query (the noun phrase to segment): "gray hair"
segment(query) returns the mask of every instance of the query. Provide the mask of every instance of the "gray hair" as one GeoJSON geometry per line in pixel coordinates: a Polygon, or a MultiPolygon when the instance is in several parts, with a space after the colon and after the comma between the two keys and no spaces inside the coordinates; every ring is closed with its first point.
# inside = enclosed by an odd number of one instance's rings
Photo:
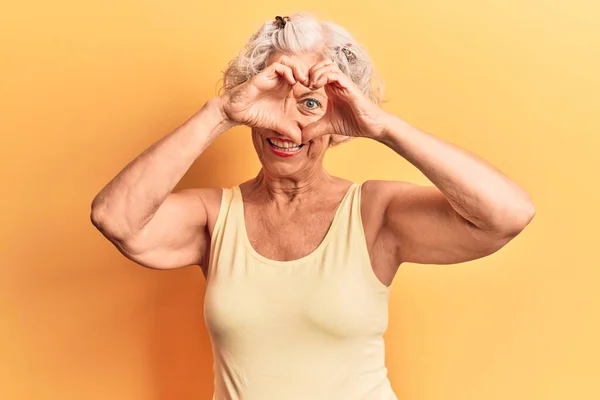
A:
{"type": "MultiPolygon", "coordinates": [[[[313,15],[306,13],[297,13],[289,16],[284,24],[278,24],[275,19],[265,22],[262,27],[249,38],[240,54],[230,61],[227,68],[224,72],[222,89],[228,90],[246,81],[258,73],[265,67],[270,55],[276,52],[292,53],[315,52],[333,60],[344,74],[350,77],[354,84],[360,89],[363,94],[377,104],[381,104],[384,86],[383,82],[377,73],[372,61],[364,47],[360,45],[346,29],[330,21],[318,21],[313,15]]],[[[348,139],[347,137],[332,138],[331,144],[335,145],[348,139]]]]}

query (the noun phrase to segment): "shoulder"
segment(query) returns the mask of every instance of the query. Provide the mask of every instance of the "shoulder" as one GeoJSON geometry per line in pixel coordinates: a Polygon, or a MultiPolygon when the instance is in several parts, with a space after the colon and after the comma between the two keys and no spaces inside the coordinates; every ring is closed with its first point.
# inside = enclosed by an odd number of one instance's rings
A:
{"type": "Polygon", "coordinates": [[[207,237],[212,237],[215,226],[221,210],[221,205],[224,193],[233,189],[231,188],[224,188],[206,187],[204,188],[199,188],[185,189],[177,192],[177,193],[184,194],[195,197],[201,205],[206,216],[206,231],[207,237]]]}
{"type": "Polygon", "coordinates": [[[361,191],[362,204],[369,208],[377,207],[382,211],[383,211],[380,207],[388,205],[392,198],[395,198],[402,194],[409,194],[419,188],[420,186],[412,183],[400,181],[378,180],[368,180],[363,183],[361,191]]]}
{"type": "Polygon", "coordinates": [[[205,207],[209,220],[215,220],[220,209],[221,204],[224,192],[231,189],[224,188],[220,188],[211,187],[207,188],[201,188],[195,189],[197,194],[201,199],[205,207]]]}
{"type": "Polygon", "coordinates": [[[385,218],[393,199],[396,203],[400,199],[409,199],[413,197],[415,192],[422,187],[413,183],[401,181],[381,180],[367,180],[362,184],[361,191],[361,212],[366,230],[371,230],[375,235],[385,224],[385,218]]]}
{"type": "Polygon", "coordinates": [[[183,189],[175,191],[174,194],[180,197],[184,197],[189,199],[193,199],[199,201],[203,203],[207,209],[212,208],[216,205],[218,207],[221,199],[223,188],[190,188],[188,189],[183,189]]]}
{"type": "Polygon", "coordinates": [[[222,194],[225,189],[223,188],[215,188],[212,187],[208,188],[201,188],[195,189],[197,194],[202,200],[208,208],[219,207],[221,202],[222,194]]]}
{"type": "Polygon", "coordinates": [[[176,191],[175,195],[188,198],[192,202],[196,203],[203,208],[207,219],[207,224],[210,228],[214,225],[220,209],[222,194],[225,189],[221,188],[205,187],[207,188],[196,188],[184,189],[176,191]]]}
{"type": "Polygon", "coordinates": [[[362,184],[363,188],[362,191],[366,196],[373,195],[377,197],[385,197],[392,196],[399,191],[407,191],[420,186],[413,183],[403,181],[381,180],[367,180],[362,184]]]}

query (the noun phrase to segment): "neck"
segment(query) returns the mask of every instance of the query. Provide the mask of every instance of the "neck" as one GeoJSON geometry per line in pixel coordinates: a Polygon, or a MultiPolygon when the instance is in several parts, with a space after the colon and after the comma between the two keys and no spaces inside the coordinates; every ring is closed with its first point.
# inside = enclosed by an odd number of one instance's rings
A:
{"type": "Polygon", "coordinates": [[[326,172],[324,168],[322,168],[300,176],[290,176],[284,177],[271,175],[266,170],[262,169],[254,180],[252,186],[258,191],[262,192],[271,200],[277,202],[289,203],[296,199],[301,198],[307,193],[322,193],[324,188],[332,184],[334,178],[326,172]]]}

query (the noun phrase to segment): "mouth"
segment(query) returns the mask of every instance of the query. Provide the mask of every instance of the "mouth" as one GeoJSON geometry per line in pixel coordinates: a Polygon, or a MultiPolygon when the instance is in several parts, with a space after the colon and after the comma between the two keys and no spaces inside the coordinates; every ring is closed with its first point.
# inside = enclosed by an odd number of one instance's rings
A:
{"type": "Polygon", "coordinates": [[[306,144],[297,145],[288,139],[271,138],[267,138],[266,140],[270,148],[274,154],[283,157],[290,157],[295,155],[299,153],[306,144]]]}

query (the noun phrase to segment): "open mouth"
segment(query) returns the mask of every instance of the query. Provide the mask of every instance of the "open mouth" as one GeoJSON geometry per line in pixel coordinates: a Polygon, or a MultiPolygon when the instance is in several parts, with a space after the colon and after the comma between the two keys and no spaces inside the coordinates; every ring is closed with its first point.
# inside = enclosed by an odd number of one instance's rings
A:
{"type": "Polygon", "coordinates": [[[304,144],[297,145],[291,141],[285,140],[281,140],[273,138],[266,138],[267,141],[272,149],[277,153],[281,153],[281,155],[292,155],[300,151],[304,146],[304,144]]]}

